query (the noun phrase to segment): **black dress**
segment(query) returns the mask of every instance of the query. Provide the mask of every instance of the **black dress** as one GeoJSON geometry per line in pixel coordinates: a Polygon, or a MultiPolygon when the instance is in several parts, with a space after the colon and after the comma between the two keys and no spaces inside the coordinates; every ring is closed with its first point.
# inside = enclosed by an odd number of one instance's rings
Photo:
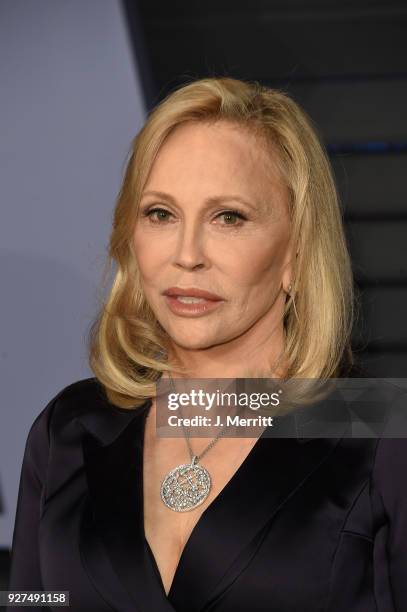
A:
{"type": "MultiPolygon", "coordinates": [[[[233,477],[201,516],[185,546],[170,591],[166,596],[155,559],[145,537],[143,517],[143,439],[145,420],[152,400],[131,411],[109,405],[100,384],[92,377],[69,385],[50,401],[34,421],[28,436],[22,469],[13,542],[10,590],[37,590],[70,591],[70,612],[195,612],[199,611],[236,612],[403,612],[407,610],[407,438],[270,438],[261,436],[233,477]]],[[[49,607],[26,609],[62,609],[49,607]]]]}

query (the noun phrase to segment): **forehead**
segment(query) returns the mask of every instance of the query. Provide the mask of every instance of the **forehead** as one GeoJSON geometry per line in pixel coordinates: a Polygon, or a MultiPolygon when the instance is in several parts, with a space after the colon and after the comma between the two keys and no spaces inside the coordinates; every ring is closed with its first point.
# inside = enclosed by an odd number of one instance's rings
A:
{"type": "Polygon", "coordinates": [[[175,190],[181,192],[189,188],[193,185],[195,189],[204,191],[213,188],[243,191],[241,195],[263,197],[268,194],[285,189],[278,167],[277,152],[273,151],[271,146],[266,146],[264,140],[246,127],[223,121],[211,123],[190,121],[177,126],[167,137],[159,150],[150,172],[145,189],[175,190]]]}
{"type": "Polygon", "coordinates": [[[231,158],[245,158],[265,162],[271,165],[276,161],[271,151],[266,148],[264,140],[252,130],[247,127],[223,120],[212,122],[187,121],[175,127],[166,138],[161,146],[157,157],[168,162],[175,155],[183,155],[190,158],[191,154],[198,155],[202,151],[208,152],[209,148],[215,157],[218,151],[220,155],[225,153],[231,158]]]}

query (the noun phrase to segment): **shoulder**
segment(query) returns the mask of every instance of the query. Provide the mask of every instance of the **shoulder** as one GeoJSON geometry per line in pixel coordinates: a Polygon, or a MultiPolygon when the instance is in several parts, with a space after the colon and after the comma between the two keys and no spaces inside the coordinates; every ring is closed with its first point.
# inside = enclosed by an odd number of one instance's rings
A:
{"type": "Polygon", "coordinates": [[[97,378],[93,377],[79,380],[63,388],[52,398],[35,419],[29,434],[29,444],[53,449],[65,447],[71,448],[82,443],[85,434],[89,433],[103,444],[109,444],[137,417],[145,412],[146,408],[151,404],[151,400],[146,400],[143,405],[136,408],[122,408],[110,403],[103,386],[97,378]]]}
{"type": "Polygon", "coordinates": [[[377,445],[375,461],[373,471],[373,479],[374,483],[380,492],[383,499],[390,501],[402,495],[405,499],[407,504],[407,489],[406,485],[407,469],[407,438],[380,438],[377,445]]]}
{"type": "MultiPolygon", "coordinates": [[[[102,385],[95,377],[79,380],[63,388],[51,398],[32,423],[27,437],[22,466],[22,476],[24,483],[31,482],[37,487],[45,487],[47,498],[65,482],[69,481],[73,473],[82,468],[84,460],[84,448],[94,449],[94,445],[107,445],[113,442],[137,416],[145,413],[144,409],[124,409],[111,404],[108,400],[102,385]]],[[[144,407],[148,406],[150,402],[146,401],[144,407]]]]}
{"type": "Polygon", "coordinates": [[[387,416],[383,434],[378,440],[373,470],[373,484],[380,494],[386,509],[391,513],[403,499],[407,511],[407,489],[406,485],[407,469],[407,390],[400,390],[387,405],[387,416]]]}
{"type": "Polygon", "coordinates": [[[37,415],[31,425],[26,438],[23,460],[23,476],[43,483],[48,467],[50,450],[56,429],[60,429],[63,423],[68,424],[74,421],[78,414],[84,411],[86,406],[95,404],[96,398],[103,397],[100,386],[95,378],[88,378],[74,382],[63,388],[53,396],[37,415]]]}
{"type": "Polygon", "coordinates": [[[70,421],[98,404],[107,402],[104,394],[103,387],[96,378],[86,378],[74,382],[63,388],[52,397],[36,417],[31,427],[29,434],[35,435],[41,431],[43,436],[45,430],[49,433],[51,424],[58,420],[70,421]]]}
{"type": "Polygon", "coordinates": [[[97,403],[102,403],[106,401],[104,397],[103,389],[99,382],[96,378],[86,378],[74,382],[68,385],[55,394],[41,410],[35,418],[30,427],[27,437],[25,454],[34,460],[39,458],[45,449],[49,449],[51,436],[54,428],[73,421],[79,416],[95,407],[97,403]]]}

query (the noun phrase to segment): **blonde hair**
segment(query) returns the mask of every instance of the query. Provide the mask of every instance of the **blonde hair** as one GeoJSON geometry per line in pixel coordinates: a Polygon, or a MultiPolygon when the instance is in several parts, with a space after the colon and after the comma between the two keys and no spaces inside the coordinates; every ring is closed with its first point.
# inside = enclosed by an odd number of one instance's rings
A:
{"type": "Polygon", "coordinates": [[[149,115],[143,127],[133,141],[122,184],[115,207],[107,264],[109,268],[116,261],[117,267],[111,289],[89,331],[89,364],[96,377],[103,385],[110,402],[124,408],[142,405],[146,398],[155,396],[155,384],[164,371],[184,372],[180,366],[167,360],[168,338],[145,299],[133,251],[132,240],[141,194],[156,156],[165,139],[175,127],[187,121],[203,122],[228,121],[250,130],[277,152],[280,170],[289,190],[292,237],[297,252],[291,294],[285,305],[284,320],[285,343],[283,357],[287,366],[286,378],[316,378],[325,379],[342,375],[344,364],[350,367],[354,361],[350,344],[355,311],[355,301],[353,275],[344,233],[341,213],[331,167],[323,147],[310,120],[302,109],[285,93],[265,87],[257,82],[246,82],[227,77],[196,80],[169,94],[149,115]]]}

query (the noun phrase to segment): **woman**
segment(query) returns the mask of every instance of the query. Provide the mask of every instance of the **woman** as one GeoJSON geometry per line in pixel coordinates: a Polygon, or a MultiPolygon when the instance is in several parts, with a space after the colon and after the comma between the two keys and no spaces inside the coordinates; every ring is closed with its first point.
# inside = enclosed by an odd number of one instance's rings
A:
{"type": "Polygon", "coordinates": [[[255,377],[327,379],[349,375],[353,362],[350,339],[354,314],[353,278],[330,166],[307,116],[292,100],[281,92],[228,78],[212,78],[193,82],[172,93],[152,112],[135,140],[115,212],[109,254],[118,266],[111,291],[91,332],[90,363],[96,377],[76,382],[58,393],[37,417],[29,433],[23,464],[13,542],[10,589],[69,591],[71,610],[215,611],[376,611],[407,610],[407,494],[406,489],[407,447],[405,440],[328,438],[302,440],[264,437],[206,439],[156,436],[156,383],[162,378],[218,378],[255,377]],[[185,508],[172,506],[164,494],[169,472],[194,458],[211,476],[212,484],[200,501],[185,508]]]}

